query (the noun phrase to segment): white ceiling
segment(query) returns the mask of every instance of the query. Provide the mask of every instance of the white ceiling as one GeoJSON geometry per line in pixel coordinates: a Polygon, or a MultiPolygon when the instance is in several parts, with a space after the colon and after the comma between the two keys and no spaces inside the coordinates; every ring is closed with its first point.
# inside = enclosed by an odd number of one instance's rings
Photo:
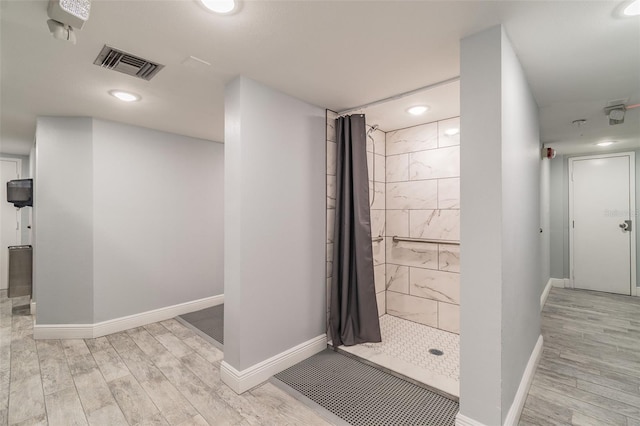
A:
{"type": "MultiPolygon", "coordinates": [[[[224,84],[240,73],[314,104],[339,111],[458,76],[459,72],[459,39],[502,22],[525,69],[540,109],[542,139],[560,150],[591,149],[596,141],[609,137],[620,141],[616,148],[629,146],[640,147],[640,108],[628,111],[624,125],[609,126],[602,109],[609,100],[628,98],[630,103],[640,103],[640,18],[617,18],[613,13],[620,2],[602,1],[468,1],[245,1],[240,12],[227,17],[205,12],[194,0],[156,1],[93,1],[90,19],[79,33],[76,46],[51,38],[47,28],[46,1],[0,1],[1,33],[0,152],[27,153],[33,137],[37,115],[80,115],[93,116],[218,141],[223,140],[224,84]],[[150,83],[98,67],[92,64],[104,43],[166,65],[150,83]],[[124,104],[107,95],[108,89],[132,90],[144,98],[138,103],[124,104]],[[209,62],[212,66],[181,64],[192,55],[209,62]],[[588,125],[576,130],[569,123],[578,118],[589,118],[588,125]]],[[[397,106],[389,102],[387,115],[404,119],[397,106]]],[[[388,119],[387,127],[404,127],[388,119]]],[[[370,113],[385,115],[384,106],[370,113]]]]}

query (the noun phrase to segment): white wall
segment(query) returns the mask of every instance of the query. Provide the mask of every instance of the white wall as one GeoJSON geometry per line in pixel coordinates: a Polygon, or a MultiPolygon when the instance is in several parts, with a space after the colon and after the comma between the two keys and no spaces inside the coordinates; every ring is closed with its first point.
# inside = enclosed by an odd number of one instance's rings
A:
{"type": "Polygon", "coordinates": [[[38,141],[36,153],[37,157],[34,202],[34,218],[36,255],[34,267],[36,279],[34,289],[38,303],[37,320],[38,324],[87,324],[93,322],[93,173],[92,118],[40,117],[37,121],[36,137],[38,141]]]}
{"type": "Polygon", "coordinates": [[[93,137],[94,267],[95,322],[98,322],[224,293],[223,266],[223,232],[224,150],[222,144],[101,120],[94,120],[93,137]]]}
{"type": "Polygon", "coordinates": [[[288,96],[244,77],[239,77],[227,85],[225,104],[225,363],[241,371],[299,344],[325,333],[325,110],[288,96]]]}
{"type": "Polygon", "coordinates": [[[461,286],[460,395],[460,413],[486,425],[501,425],[501,373],[502,231],[502,174],[501,65],[500,28],[494,28],[488,31],[463,39],[461,43],[461,172],[461,233],[460,238],[461,286]]]}
{"type": "Polygon", "coordinates": [[[116,123],[88,118],[47,117],[38,119],[35,204],[37,324],[90,324],[156,309],[223,293],[223,146],[217,143],[116,123]]]}
{"type": "Polygon", "coordinates": [[[539,133],[538,107],[534,99],[523,70],[503,29],[501,36],[502,56],[502,208],[502,363],[502,423],[510,409],[532,352],[540,335],[540,295],[548,278],[542,278],[541,265],[547,265],[541,259],[540,213],[541,209],[540,194],[541,147],[539,133]]]}
{"type": "Polygon", "coordinates": [[[539,306],[541,288],[540,275],[540,175],[537,109],[518,61],[502,28],[498,26],[466,38],[461,41],[461,363],[461,415],[485,425],[502,425],[512,404],[525,368],[540,333],[539,306]]]}

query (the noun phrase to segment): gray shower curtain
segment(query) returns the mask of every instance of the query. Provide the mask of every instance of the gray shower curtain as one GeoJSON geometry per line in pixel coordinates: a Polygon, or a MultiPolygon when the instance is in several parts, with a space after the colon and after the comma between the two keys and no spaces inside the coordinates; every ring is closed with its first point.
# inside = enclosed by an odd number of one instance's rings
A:
{"type": "Polygon", "coordinates": [[[366,134],[365,115],[359,114],[350,116],[340,117],[336,120],[337,153],[336,158],[336,199],[333,268],[330,307],[330,329],[334,347],[341,345],[353,345],[366,342],[380,342],[381,338],[375,290],[370,218],[368,173],[366,149],[366,134]]]}

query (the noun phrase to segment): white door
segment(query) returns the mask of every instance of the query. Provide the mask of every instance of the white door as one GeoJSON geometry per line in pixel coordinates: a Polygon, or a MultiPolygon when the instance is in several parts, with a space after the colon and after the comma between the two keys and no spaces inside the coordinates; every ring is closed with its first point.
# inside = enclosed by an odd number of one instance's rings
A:
{"type": "Polygon", "coordinates": [[[0,161],[0,183],[1,187],[0,192],[2,198],[0,198],[0,290],[8,289],[8,246],[20,244],[20,218],[19,209],[17,209],[11,204],[7,202],[6,186],[6,182],[13,179],[18,179],[20,175],[21,161],[17,159],[12,159],[2,158],[0,161]]]}
{"type": "Polygon", "coordinates": [[[634,153],[623,153],[603,156],[577,157],[569,160],[570,188],[570,225],[571,279],[575,288],[630,295],[635,293],[635,213],[635,162],[634,153]]]}

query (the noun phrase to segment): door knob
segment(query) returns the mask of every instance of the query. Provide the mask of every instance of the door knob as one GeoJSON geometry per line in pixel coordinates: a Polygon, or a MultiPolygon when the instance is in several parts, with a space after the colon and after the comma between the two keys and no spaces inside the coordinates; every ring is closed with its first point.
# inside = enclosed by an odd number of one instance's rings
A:
{"type": "Polygon", "coordinates": [[[630,220],[625,220],[623,223],[619,224],[619,227],[624,231],[631,231],[632,229],[632,221],[630,220]]]}

